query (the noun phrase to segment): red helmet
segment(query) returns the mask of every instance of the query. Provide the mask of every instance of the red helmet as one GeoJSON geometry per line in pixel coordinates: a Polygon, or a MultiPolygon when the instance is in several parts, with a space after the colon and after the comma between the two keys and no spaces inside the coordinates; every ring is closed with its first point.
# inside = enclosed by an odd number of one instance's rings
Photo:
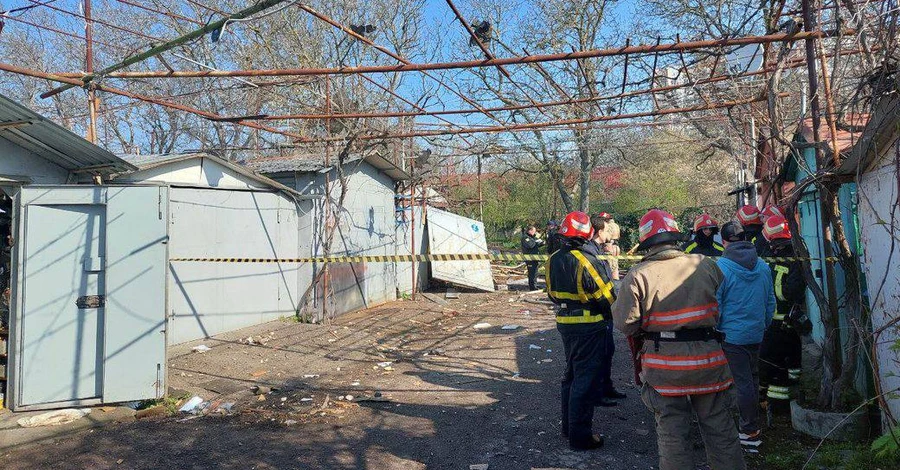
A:
{"type": "Polygon", "coordinates": [[[737,210],[736,217],[742,226],[755,225],[762,225],[763,221],[759,209],[753,205],[746,205],[737,210]]]}
{"type": "Polygon", "coordinates": [[[783,217],[784,215],[780,208],[775,205],[767,205],[761,213],[761,216],[764,221],[771,217],[775,216],[779,216],[783,217]]]}
{"type": "Polygon", "coordinates": [[[646,250],[652,246],[667,242],[680,241],[684,241],[684,236],[679,230],[677,223],[672,215],[665,211],[657,209],[649,210],[640,220],[639,225],[639,250],[646,250]]]}
{"type": "Polygon", "coordinates": [[[785,239],[790,240],[792,236],[787,220],[783,216],[777,215],[768,218],[766,221],[762,232],[765,239],[770,242],[777,239],[785,239]]]}
{"type": "Polygon", "coordinates": [[[575,211],[567,215],[561,225],[559,230],[559,234],[568,238],[582,238],[588,240],[594,237],[594,230],[590,222],[590,218],[585,212],[575,211]]]}
{"type": "Polygon", "coordinates": [[[698,232],[704,229],[718,229],[718,224],[716,220],[712,218],[709,214],[704,214],[699,215],[695,218],[693,228],[694,232],[698,232]]]}
{"type": "Polygon", "coordinates": [[[609,213],[605,212],[601,212],[597,215],[601,218],[606,219],[612,219],[612,215],[609,213]]]}

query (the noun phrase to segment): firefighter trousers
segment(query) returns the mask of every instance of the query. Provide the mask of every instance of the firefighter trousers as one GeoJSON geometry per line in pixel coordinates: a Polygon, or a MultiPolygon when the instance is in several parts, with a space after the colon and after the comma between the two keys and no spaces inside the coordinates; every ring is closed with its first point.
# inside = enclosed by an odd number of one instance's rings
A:
{"type": "Polygon", "coordinates": [[[789,411],[789,402],[792,397],[792,388],[796,388],[801,373],[802,346],[801,337],[795,329],[787,326],[776,320],[766,331],[760,349],[759,362],[761,399],[765,399],[773,411],[789,411]]]}
{"type": "Polygon", "coordinates": [[[613,326],[610,320],[604,334],[605,350],[601,362],[601,366],[598,372],[598,376],[594,383],[593,399],[595,403],[607,397],[614,389],[611,378],[612,362],[615,351],[615,346],[613,332],[613,326]]]}
{"type": "Polygon", "coordinates": [[[537,277],[540,263],[537,261],[526,261],[527,272],[529,289],[531,291],[537,290],[537,277]]]}
{"type": "Polygon", "coordinates": [[[563,434],[568,436],[570,445],[577,447],[592,442],[592,423],[594,411],[593,394],[606,350],[606,337],[607,331],[605,322],[589,325],[558,325],[558,329],[561,334],[566,358],[566,367],[561,385],[561,417],[563,434]]]}
{"type": "Polygon", "coordinates": [[[647,407],[654,413],[656,424],[659,454],[659,470],[683,470],[696,468],[691,437],[692,416],[696,414],[707,457],[707,462],[712,470],[742,470],[746,469],[737,429],[732,412],[730,389],[714,393],[682,396],[663,396],[656,392],[651,385],[645,383],[642,387],[642,399],[647,407]]]}

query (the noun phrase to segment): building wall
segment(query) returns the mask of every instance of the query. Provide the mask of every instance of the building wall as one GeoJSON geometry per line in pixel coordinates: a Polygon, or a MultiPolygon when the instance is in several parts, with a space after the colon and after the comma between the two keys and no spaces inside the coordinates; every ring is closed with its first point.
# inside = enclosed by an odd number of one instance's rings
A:
{"type": "Polygon", "coordinates": [[[259,189],[264,190],[269,189],[262,184],[252,181],[227,167],[207,158],[199,157],[178,161],[174,161],[158,167],[134,172],[116,180],[121,181],[157,182],[174,185],[208,186],[213,188],[234,189],[259,189]]]}
{"type": "MultiPolygon", "coordinates": [[[[889,158],[882,158],[882,166],[860,176],[859,181],[860,206],[859,211],[859,228],[864,254],[864,273],[867,281],[873,331],[882,333],[875,337],[876,358],[879,369],[882,393],[900,388],[900,351],[891,348],[900,344],[900,323],[887,328],[886,325],[900,317],[900,245],[896,237],[900,230],[900,210],[898,206],[898,189],[896,168],[893,160],[896,156],[889,158]]],[[[893,416],[900,417],[900,399],[888,397],[887,401],[893,416]]],[[[888,152],[892,155],[896,150],[889,147],[888,152]]]]}
{"type": "MultiPolygon", "coordinates": [[[[300,236],[298,210],[294,202],[280,193],[271,192],[184,188],[172,187],[170,193],[169,258],[296,258],[304,247],[300,236]]],[[[295,314],[300,301],[298,290],[301,267],[294,263],[231,263],[171,262],[168,283],[170,326],[169,343],[174,344],[205,337],[295,314]]]]}
{"type": "Polygon", "coordinates": [[[15,178],[22,177],[34,184],[57,184],[66,182],[68,175],[68,171],[29,151],[5,139],[0,138],[0,176],[15,178]]]}
{"type": "MultiPolygon", "coordinates": [[[[332,239],[330,252],[332,256],[347,255],[351,256],[392,255],[397,253],[399,235],[395,210],[395,196],[394,181],[388,176],[365,162],[354,162],[345,166],[346,192],[341,203],[342,186],[339,182],[339,173],[333,170],[327,174],[330,181],[329,199],[332,210],[340,203],[341,208],[332,239]]],[[[335,263],[329,266],[327,280],[329,305],[324,309],[330,314],[337,315],[358,309],[371,307],[395,299],[398,286],[396,263],[392,262],[335,263]]],[[[313,210],[304,223],[312,224],[313,232],[312,249],[317,257],[325,254],[326,230],[325,173],[297,173],[294,187],[312,202],[313,210]]],[[[325,283],[318,283],[311,307],[316,314],[322,314],[325,283]]],[[[319,265],[313,267],[313,279],[324,268],[319,265]]]]}

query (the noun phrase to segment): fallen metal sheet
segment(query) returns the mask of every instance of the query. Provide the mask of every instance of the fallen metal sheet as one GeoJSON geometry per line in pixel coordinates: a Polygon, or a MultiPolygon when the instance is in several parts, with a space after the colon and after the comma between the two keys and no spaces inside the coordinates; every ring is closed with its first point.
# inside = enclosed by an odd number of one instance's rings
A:
{"type": "MultiPolygon", "coordinates": [[[[429,249],[431,254],[488,254],[484,226],[482,222],[430,207],[427,208],[427,229],[429,240],[429,249]]],[[[475,261],[433,261],[431,266],[432,278],[444,281],[457,285],[490,292],[494,291],[494,283],[489,259],[475,261]]]]}

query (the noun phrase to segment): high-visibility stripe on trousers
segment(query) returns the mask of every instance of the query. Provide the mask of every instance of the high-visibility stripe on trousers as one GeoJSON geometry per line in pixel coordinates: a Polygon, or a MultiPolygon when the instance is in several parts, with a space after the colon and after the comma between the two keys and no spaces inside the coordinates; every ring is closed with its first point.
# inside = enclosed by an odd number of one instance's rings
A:
{"type": "Polygon", "coordinates": [[[788,378],[793,381],[799,381],[801,374],[801,369],[788,369],[788,378]]]}
{"type": "Polygon", "coordinates": [[[771,399],[782,400],[790,400],[790,388],[785,386],[769,385],[767,391],[766,396],[771,399]]]}

